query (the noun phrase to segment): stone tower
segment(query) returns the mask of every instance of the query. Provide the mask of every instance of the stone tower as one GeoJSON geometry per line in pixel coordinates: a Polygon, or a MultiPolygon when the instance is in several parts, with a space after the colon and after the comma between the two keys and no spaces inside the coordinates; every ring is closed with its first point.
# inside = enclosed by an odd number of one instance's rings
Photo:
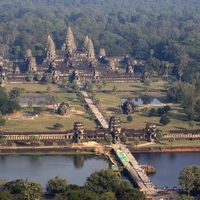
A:
{"type": "Polygon", "coordinates": [[[74,123],[73,134],[73,142],[77,143],[83,140],[84,131],[84,127],[82,123],[80,122],[76,122],[74,123]]]}
{"type": "Polygon", "coordinates": [[[70,26],[69,25],[67,32],[65,44],[65,52],[70,55],[71,55],[75,52],[77,48],[76,49],[76,45],[73,32],[72,31],[70,26]]]}
{"type": "Polygon", "coordinates": [[[96,70],[96,67],[93,74],[93,76],[95,83],[99,82],[101,74],[100,72],[96,70]]]}
{"type": "Polygon", "coordinates": [[[28,58],[33,57],[32,52],[31,48],[30,50],[29,48],[26,52],[26,58],[28,58]]]}
{"type": "Polygon", "coordinates": [[[144,130],[144,138],[150,141],[151,142],[155,140],[157,136],[157,133],[160,131],[156,128],[158,127],[154,124],[147,123],[146,126],[146,128],[144,130]]]}
{"type": "Polygon", "coordinates": [[[0,86],[3,87],[4,87],[6,82],[7,82],[7,77],[5,73],[3,72],[1,72],[0,75],[0,86]]]}
{"type": "Polygon", "coordinates": [[[14,70],[15,75],[16,74],[20,74],[20,71],[19,66],[16,66],[14,70]]]}
{"type": "Polygon", "coordinates": [[[75,70],[70,74],[69,79],[69,81],[73,83],[77,83],[75,84],[80,85],[81,81],[81,76],[80,78],[79,70],[75,70]]]}
{"type": "Polygon", "coordinates": [[[114,142],[119,141],[119,136],[121,133],[121,123],[119,117],[115,116],[111,116],[109,123],[109,131],[113,138],[113,143],[116,143],[114,142]]]}
{"type": "Polygon", "coordinates": [[[134,70],[132,66],[128,64],[126,67],[126,73],[130,74],[134,74],[134,70]]]}
{"type": "Polygon", "coordinates": [[[108,70],[113,72],[117,71],[118,68],[117,67],[114,60],[112,59],[110,59],[109,62],[108,70]]]}
{"type": "Polygon", "coordinates": [[[101,48],[99,52],[99,58],[101,59],[106,57],[106,52],[104,48],[101,48]]]}
{"type": "Polygon", "coordinates": [[[31,49],[28,49],[26,52],[26,60],[28,71],[29,72],[36,72],[37,70],[37,66],[35,57],[32,56],[32,52],[31,49]]]}
{"type": "Polygon", "coordinates": [[[87,36],[86,35],[84,42],[84,50],[87,51],[88,50],[88,46],[89,40],[90,38],[87,36]]]}
{"type": "Polygon", "coordinates": [[[47,55],[47,60],[49,61],[53,61],[56,57],[56,51],[55,44],[51,36],[49,34],[47,41],[47,53],[46,51],[47,55]]]}
{"type": "Polygon", "coordinates": [[[126,100],[122,105],[121,107],[123,112],[123,113],[128,115],[129,114],[133,114],[135,110],[135,106],[133,102],[130,100],[126,100]]]}
{"type": "Polygon", "coordinates": [[[87,57],[89,61],[91,61],[95,60],[95,54],[94,47],[93,43],[91,39],[90,38],[88,42],[87,53],[87,57]]]}

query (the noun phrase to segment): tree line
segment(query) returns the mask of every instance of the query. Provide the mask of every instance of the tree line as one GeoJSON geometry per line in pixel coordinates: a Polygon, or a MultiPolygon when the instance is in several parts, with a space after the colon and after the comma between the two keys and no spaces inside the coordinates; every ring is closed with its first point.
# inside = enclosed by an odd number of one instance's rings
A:
{"type": "Polygon", "coordinates": [[[97,172],[93,173],[87,180],[84,186],[71,185],[64,179],[60,177],[56,177],[49,180],[46,186],[46,192],[42,194],[41,185],[34,182],[30,182],[26,180],[17,180],[9,182],[4,185],[2,190],[0,190],[0,200],[30,200],[43,199],[66,200],[132,200],[133,198],[139,200],[145,200],[144,194],[137,189],[132,187],[130,183],[121,179],[117,174],[110,170],[104,170],[97,172]]]}
{"type": "MultiPolygon", "coordinates": [[[[65,200],[131,200],[135,199],[140,200],[145,200],[144,194],[137,189],[132,187],[132,186],[129,182],[122,179],[114,172],[110,170],[100,170],[102,171],[95,172],[88,177],[84,186],[70,185],[67,180],[60,177],[55,177],[50,179],[46,185],[46,191],[42,193],[41,185],[35,182],[31,182],[26,180],[17,180],[8,182],[1,187],[0,192],[0,200],[31,200],[42,199],[65,200]]],[[[178,179],[180,189],[178,190],[179,196],[178,200],[194,200],[194,196],[198,198],[198,194],[200,193],[200,166],[189,166],[182,170],[178,179]]]]}

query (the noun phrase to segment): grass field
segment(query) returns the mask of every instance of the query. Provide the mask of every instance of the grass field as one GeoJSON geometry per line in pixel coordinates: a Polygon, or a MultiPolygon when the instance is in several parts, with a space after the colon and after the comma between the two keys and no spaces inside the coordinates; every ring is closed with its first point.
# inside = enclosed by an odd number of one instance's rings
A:
{"type": "MultiPolygon", "coordinates": [[[[80,101],[77,97],[75,93],[66,92],[65,89],[59,88],[58,86],[51,84],[47,85],[35,84],[8,84],[5,89],[9,92],[12,88],[16,87],[25,89],[25,92],[21,95],[24,96],[45,96],[49,95],[55,97],[56,103],[67,102],[68,102],[72,109],[76,111],[76,112],[68,114],[70,115],[65,117],[64,117],[54,114],[50,114],[49,112],[40,114],[39,117],[35,118],[34,120],[28,119],[18,118],[20,119],[12,119],[12,118],[6,121],[6,124],[3,129],[6,131],[51,131],[54,123],[59,123],[63,125],[63,128],[60,130],[67,130],[72,129],[73,125],[73,123],[78,121],[83,122],[84,125],[86,129],[95,129],[95,124],[91,119],[90,121],[89,116],[85,111],[80,101]],[[50,87],[50,91],[48,92],[46,87],[50,87]]],[[[25,113],[29,109],[24,109],[20,112],[25,113]]]]}
{"type": "MultiPolygon", "coordinates": [[[[8,120],[4,128],[7,131],[20,131],[24,130],[35,131],[48,131],[52,129],[53,124],[60,123],[64,126],[62,130],[67,130],[72,128],[74,122],[79,121],[83,122],[87,129],[95,129],[95,123],[89,119],[89,115],[85,111],[81,102],[77,98],[76,94],[67,92],[63,89],[55,85],[25,84],[9,84],[6,86],[6,90],[9,91],[14,87],[25,88],[24,96],[28,95],[41,96],[50,95],[55,97],[56,103],[64,102],[68,102],[72,108],[74,108],[77,113],[71,114],[67,117],[61,117],[58,115],[53,114],[53,115],[42,114],[34,120],[18,119],[14,119],[8,120]],[[50,87],[50,91],[48,91],[47,87],[50,87]]],[[[96,87],[96,96],[100,101],[100,108],[108,119],[112,115],[118,114],[121,120],[123,128],[138,129],[144,128],[147,122],[159,123],[160,117],[148,117],[148,111],[141,111],[133,114],[133,122],[127,122],[127,115],[124,115],[119,112],[120,106],[120,100],[124,98],[139,98],[147,93],[145,84],[136,82],[137,83],[107,83],[103,90],[108,90],[105,92],[99,91],[96,87]],[[121,92],[112,92],[112,88],[116,86],[118,90],[121,90],[121,92]],[[131,90],[131,92],[123,91],[124,90],[131,90]]],[[[186,115],[181,107],[177,104],[172,104],[172,111],[169,112],[171,123],[165,126],[159,126],[159,128],[163,130],[184,129],[191,129],[190,124],[186,117],[186,115]]],[[[157,81],[150,84],[148,95],[152,97],[160,99],[161,101],[166,98],[166,93],[157,91],[150,91],[153,89],[159,90],[163,90],[166,83],[165,81],[157,81]]],[[[196,129],[200,127],[199,123],[194,123],[194,125],[192,128],[196,129]]]]}
{"type": "Polygon", "coordinates": [[[87,114],[72,114],[68,116],[64,117],[57,115],[56,114],[52,115],[41,114],[33,120],[31,119],[22,119],[16,120],[18,119],[11,120],[7,120],[6,124],[3,129],[5,131],[50,131],[54,130],[53,127],[53,126],[55,123],[59,123],[63,125],[63,128],[59,129],[61,130],[59,131],[70,130],[73,128],[73,123],[79,121],[83,122],[86,129],[93,129],[95,128],[95,124],[88,118],[87,114]]]}
{"type": "MultiPolygon", "coordinates": [[[[146,87],[144,83],[138,82],[122,82],[120,83],[106,83],[105,88],[104,86],[103,90],[112,90],[114,86],[117,87],[118,90],[127,90],[140,91],[144,91],[146,87]]],[[[163,89],[165,84],[168,82],[164,81],[160,80],[160,81],[151,82],[149,87],[150,91],[152,89],[163,89]]],[[[98,90],[98,88],[95,89],[98,90]]]]}
{"type": "MultiPolygon", "coordinates": [[[[158,124],[160,119],[160,117],[149,117],[146,115],[142,113],[137,113],[133,115],[133,121],[131,122],[127,122],[127,116],[122,114],[119,115],[122,122],[122,126],[123,128],[138,129],[144,128],[146,123],[154,123],[158,124]]],[[[170,117],[171,121],[168,125],[164,126],[158,126],[159,129],[164,130],[175,130],[180,129],[178,130],[184,129],[198,129],[200,128],[200,124],[198,123],[194,123],[194,126],[191,128],[190,125],[189,121],[182,119],[178,116],[178,118],[176,118],[170,117]]],[[[171,116],[171,114],[168,115],[171,116]]],[[[181,114],[180,115],[181,117],[181,114]]]]}
{"type": "Polygon", "coordinates": [[[14,84],[16,83],[10,83],[5,86],[6,91],[10,92],[9,91],[13,88],[16,87],[20,88],[24,88],[25,89],[25,93],[33,93],[42,92],[46,93],[47,91],[47,87],[51,87],[51,91],[54,92],[60,92],[60,88],[56,85],[50,84],[42,84],[26,83],[27,84],[20,83],[14,84]]]}
{"type": "Polygon", "coordinates": [[[166,141],[162,141],[161,143],[157,143],[148,145],[148,147],[156,147],[171,146],[181,146],[179,147],[184,146],[198,146],[200,145],[200,141],[198,140],[176,140],[172,142],[166,141]]]}
{"type": "MultiPolygon", "coordinates": [[[[159,123],[160,117],[149,117],[148,114],[149,107],[147,111],[136,112],[133,116],[133,122],[127,122],[127,115],[119,114],[120,105],[121,99],[126,98],[139,98],[146,94],[145,87],[144,83],[107,83],[105,90],[111,90],[115,85],[120,90],[124,89],[126,90],[130,90],[133,92],[117,92],[115,93],[111,91],[105,92],[97,91],[96,95],[99,100],[100,98],[100,104],[101,110],[106,114],[107,119],[112,115],[117,115],[121,118],[123,128],[138,129],[144,128],[146,123],[150,122],[153,123],[159,123]]],[[[163,130],[184,129],[191,129],[190,124],[185,113],[179,104],[171,104],[172,110],[168,113],[171,120],[171,123],[165,126],[159,126],[159,128],[163,130]]],[[[157,91],[151,91],[152,89],[157,90],[163,90],[166,83],[165,81],[160,81],[156,82],[151,82],[149,90],[148,95],[154,98],[157,98],[161,101],[166,100],[166,93],[157,91]]],[[[200,128],[199,123],[194,123],[194,126],[191,128],[200,128]]]]}

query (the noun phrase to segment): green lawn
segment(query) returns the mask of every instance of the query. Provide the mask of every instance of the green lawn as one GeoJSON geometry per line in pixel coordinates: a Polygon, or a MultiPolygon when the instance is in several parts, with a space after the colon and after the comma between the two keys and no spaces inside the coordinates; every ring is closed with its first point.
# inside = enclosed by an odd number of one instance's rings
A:
{"type": "Polygon", "coordinates": [[[6,124],[2,130],[9,131],[52,131],[53,124],[58,123],[62,124],[63,125],[62,131],[65,130],[69,130],[73,128],[73,124],[78,121],[83,122],[84,125],[86,129],[95,129],[95,125],[93,121],[90,120],[88,115],[86,114],[70,114],[69,116],[63,117],[55,114],[51,115],[41,114],[33,120],[31,119],[18,119],[20,120],[15,119],[11,120],[7,120],[6,124]]]}
{"type": "MultiPolygon", "coordinates": [[[[146,115],[142,113],[135,113],[133,116],[133,121],[131,122],[127,122],[127,116],[122,114],[119,115],[122,122],[122,126],[123,128],[138,129],[144,128],[146,123],[159,123],[160,117],[149,117],[146,115]]],[[[165,126],[158,126],[159,129],[164,130],[173,130],[180,129],[178,130],[185,129],[191,129],[189,121],[185,120],[180,118],[181,115],[182,117],[182,114],[178,114],[177,117],[179,118],[176,118],[170,117],[171,121],[172,122],[165,126]]],[[[199,123],[195,123],[193,127],[193,129],[198,129],[200,128],[199,123]]]]}
{"type": "Polygon", "coordinates": [[[148,147],[154,147],[159,146],[157,147],[168,146],[198,146],[200,145],[200,141],[198,140],[176,140],[172,142],[166,141],[162,141],[161,143],[157,143],[148,145],[148,147]]]}
{"type": "Polygon", "coordinates": [[[25,93],[28,93],[45,92],[43,93],[47,92],[47,87],[50,87],[52,92],[59,92],[60,90],[60,89],[57,85],[51,84],[42,84],[26,83],[21,83],[13,84],[15,83],[10,83],[5,86],[6,91],[10,92],[9,91],[13,88],[16,87],[20,88],[24,88],[25,89],[25,93]]]}
{"type": "MultiPolygon", "coordinates": [[[[111,92],[112,91],[106,93],[100,92],[97,91],[96,96],[100,100],[100,104],[101,110],[105,113],[107,118],[108,118],[112,115],[119,115],[120,118],[122,122],[122,128],[139,129],[144,128],[146,123],[148,122],[155,123],[159,123],[160,117],[148,117],[147,113],[149,112],[147,111],[141,111],[134,114],[133,115],[133,121],[131,122],[127,122],[127,115],[119,114],[120,102],[121,99],[126,98],[139,98],[143,96],[146,92],[144,90],[144,84],[142,83],[109,83],[106,85],[106,89],[110,89],[114,86],[116,86],[120,88],[120,90],[124,89],[126,90],[132,88],[133,92],[115,92],[117,93],[111,92]]],[[[159,128],[163,130],[184,129],[191,129],[189,122],[186,115],[183,110],[179,104],[172,104],[172,111],[169,112],[170,120],[171,118],[171,123],[165,126],[159,126],[159,128]]],[[[151,91],[147,93],[150,97],[161,99],[161,101],[166,98],[166,93],[164,92],[153,92],[151,91]]],[[[165,81],[160,81],[156,82],[152,82],[150,85],[150,89],[156,89],[163,90],[166,83],[165,81]]],[[[193,128],[200,128],[199,124],[195,123],[193,128]]],[[[148,110],[150,109],[149,107],[148,110]]]]}
{"type": "MultiPolygon", "coordinates": [[[[94,129],[95,125],[93,121],[89,120],[89,115],[85,111],[81,102],[77,98],[76,94],[67,92],[55,85],[25,84],[9,84],[6,86],[6,90],[9,91],[14,87],[25,88],[25,93],[22,95],[44,96],[49,95],[54,96],[57,103],[64,102],[68,102],[77,112],[77,114],[70,114],[70,116],[64,118],[57,115],[48,115],[43,114],[34,120],[19,119],[19,120],[12,119],[7,121],[5,128],[5,130],[10,131],[30,130],[31,131],[46,131],[51,130],[53,124],[59,122],[64,126],[63,130],[67,129],[71,129],[75,121],[82,121],[87,129],[94,129]],[[49,85],[51,89],[49,93],[47,93],[47,88],[49,85]]],[[[147,111],[141,111],[133,114],[133,122],[127,122],[127,115],[119,114],[120,102],[121,98],[139,98],[145,94],[145,87],[144,83],[107,83],[105,89],[108,90],[112,90],[113,86],[117,86],[118,90],[132,90],[132,92],[118,92],[114,93],[110,91],[104,93],[97,90],[96,94],[96,98],[100,99],[100,108],[108,119],[112,115],[119,115],[122,122],[122,128],[139,129],[144,128],[147,122],[159,123],[160,117],[148,117],[147,111]]],[[[174,104],[169,114],[171,121],[171,123],[165,126],[159,126],[159,128],[163,130],[182,129],[191,129],[189,123],[183,110],[178,104],[174,104]]],[[[159,81],[150,83],[150,89],[164,89],[165,81],[159,81]]],[[[148,95],[155,98],[159,98],[164,99],[166,95],[164,92],[148,92],[148,95]]],[[[198,123],[195,123],[193,129],[200,128],[198,123]]]]}
{"type": "MultiPolygon", "coordinates": [[[[124,82],[120,83],[106,83],[106,86],[101,89],[106,90],[112,90],[114,86],[117,87],[118,90],[127,90],[140,91],[144,91],[146,86],[145,85],[144,83],[138,82],[127,82],[123,83],[124,82]]],[[[163,89],[165,84],[168,82],[164,81],[160,80],[161,81],[151,82],[150,85],[149,89],[151,90],[152,89],[163,89]]],[[[98,90],[98,88],[94,88],[97,90],[98,90]]]]}
{"type": "MultiPolygon", "coordinates": [[[[68,130],[73,128],[73,123],[78,121],[83,122],[84,126],[88,129],[92,129],[96,128],[94,122],[89,119],[89,116],[85,111],[79,99],[78,101],[76,94],[74,93],[67,92],[63,89],[62,89],[55,85],[51,84],[47,85],[35,84],[31,83],[33,84],[10,84],[6,85],[6,91],[10,91],[13,87],[24,88],[26,92],[21,95],[24,96],[45,96],[49,95],[55,97],[56,103],[67,102],[68,102],[72,109],[76,112],[69,115],[70,116],[62,117],[56,114],[44,113],[38,116],[40,117],[33,119],[35,120],[27,119],[21,119],[23,118],[15,119],[11,119],[6,121],[6,124],[4,128],[5,131],[51,131],[52,129],[53,124],[57,123],[61,123],[64,127],[60,130],[68,130]],[[49,94],[47,91],[47,87],[51,88],[49,94]]],[[[29,110],[29,108],[27,108],[22,110],[22,112],[25,112],[29,110]]]]}

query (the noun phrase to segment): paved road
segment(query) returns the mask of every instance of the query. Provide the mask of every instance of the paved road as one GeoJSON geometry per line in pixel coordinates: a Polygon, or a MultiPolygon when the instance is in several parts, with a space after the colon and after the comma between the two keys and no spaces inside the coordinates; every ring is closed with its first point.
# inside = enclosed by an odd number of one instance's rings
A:
{"type": "Polygon", "coordinates": [[[97,119],[103,128],[108,129],[109,126],[107,121],[106,121],[104,117],[97,107],[98,106],[94,105],[93,101],[91,99],[88,95],[87,92],[83,91],[81,92],[85,99],[85,101],[89,107],[95,115],[97,119]]]}

